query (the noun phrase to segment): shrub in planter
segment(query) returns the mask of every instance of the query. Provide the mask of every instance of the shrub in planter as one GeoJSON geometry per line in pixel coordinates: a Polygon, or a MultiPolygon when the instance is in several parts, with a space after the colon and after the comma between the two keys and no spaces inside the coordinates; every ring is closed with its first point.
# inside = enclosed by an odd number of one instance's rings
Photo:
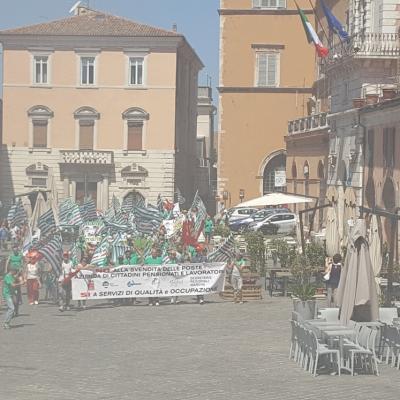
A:
{"type": "Polygon", "coordinates": [[[214,229],[213,235],[216,236],[220,236],[225,238],[229,236],[231,232],[229,228],[229,227],[224,224],[217,224],[214,229]]]}

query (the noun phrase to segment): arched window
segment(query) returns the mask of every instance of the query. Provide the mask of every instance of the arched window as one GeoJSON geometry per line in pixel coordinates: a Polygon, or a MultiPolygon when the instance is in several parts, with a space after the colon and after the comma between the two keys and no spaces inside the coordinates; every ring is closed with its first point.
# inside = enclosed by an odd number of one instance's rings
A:
{"type": "Polygon", "coordinates": [[[318,177],[320,180],[324,180],[325,176],[325,170],[324,163],[320,160],[318,164],[318,177]]]}
{"type": "Polygon", "coordinates": [[[270,158],[266,165],[264,169],[263,176],[263,194],[278,191],[285,191],[286,183],[285,175],[286,167],[286,155],[283,151],[270,158]]]}
{"type": "Polygon", "coordinates": [[[122,113],[122,116],[125,121],[124,148],[125,151],[140,151],[144,149],[144,145],[145,127],[146,122],[149,118],[149,114],[141,108],[134,107],[128,109],[122,113]]]}
{"type": "Polygon", "coordinates": [[[50,136],[49,122],[52,117],[53,119],[54,113],[47,107],[42,105],[38,105],[33,107],[28,110],[28,116],[30,119],[30,128],[29,143],[29,147],[34,148],[49,148],[50,146],[49,142],[50,136]]]}
{"type": "Polygon", "coordinates": [[[308,180],[310,175],[310,169],[308,161],[305,161],[303,168],[303,171],[304,177],[307,181],[308,180]]]}
{"type": "Polygon", "coordinates": [[[344,160],[343,159],[340,163],[338,170],[338,178],[344,188],[347,186],[347,180],[348,180],[346,164],[344,160]]]}
{"type": "Polygon", "coordinates": [[[295,161],[293,161],[292,166],[292,178],[295,179],[297,178],[297,167],[295,161]]]}
{"type": "Polygon", "coordinates": [[[95,149],[96,145],[96,121],[100,119],[100,115],[95,109],[85,106],[80,108],[74,112],[74,117],[77,122],[77,146],[79,150],[91,150],[95,149]]]}

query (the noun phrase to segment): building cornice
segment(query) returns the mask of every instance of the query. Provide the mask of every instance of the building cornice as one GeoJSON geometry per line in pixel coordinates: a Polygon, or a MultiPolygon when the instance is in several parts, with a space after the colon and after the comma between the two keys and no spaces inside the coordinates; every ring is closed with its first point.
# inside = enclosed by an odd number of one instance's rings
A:
{"type": "Polygon", "coordinates": [[[221,93],[306,93],[304,94],[312,93],[312,87],[241,87],[223,86],[216,89],[221,93]]]}
{"type": "Polygon", "coordinates": [[[125,51],[127,49],[147,49],[157,53],[157,50],[175,52],[184,40],[183,36],[173,37],[122,37],[100,36],[73,36],[61,35],[57,36],[43,35],[28,35],[0,34],[0,40],[5,50],[13,49],[20,50],[26,50],[40,46],[40,48],[48,48],[56,50],[73,50],[77,48],[81,49],[90,48],[97,48],[101,49],[125,51]]]}
{"type": "MultiPolygon", "coordinates": [[[[253,15],[251,16],[258,15],[281,15],[286,16],[298,15],[298,10],[278,9],[219,9],[218,11],[219,15],[253,15]]],[[[314,14],[313,10],[309,9],[303,11],[304,13],[310,15],[314,14]]]]}

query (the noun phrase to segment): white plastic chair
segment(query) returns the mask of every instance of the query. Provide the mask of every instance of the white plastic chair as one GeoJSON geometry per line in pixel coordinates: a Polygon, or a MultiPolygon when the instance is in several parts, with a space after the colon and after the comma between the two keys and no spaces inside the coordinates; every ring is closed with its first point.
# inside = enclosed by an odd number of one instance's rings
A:
{"type": "Polygon", "coordinates": [[[385,323],[389,325],[392,325],[395,318],[398,318],[398,315],[397,308],[385,308],[381,307],[383,308],[379,308],[379,321],[385,323]]]}
{"type": "Polygon", "coordinates": [[[339,321],[339,308],[328,308],[320,310],[320,317],[326,319],[326,321],[335,323],[339,321]]]}

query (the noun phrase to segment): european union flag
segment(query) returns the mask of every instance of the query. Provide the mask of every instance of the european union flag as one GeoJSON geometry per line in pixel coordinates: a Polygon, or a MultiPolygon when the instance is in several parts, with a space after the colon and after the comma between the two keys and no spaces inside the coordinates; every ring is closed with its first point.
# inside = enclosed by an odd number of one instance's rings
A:
{"type": "Polygon", "coordinates": [[[323,0],[321,0],[322,8],[327,20],[330,29],[337,34],[343,39],[347,41],[349,40],[349,35],[344,29],[340,21],[335,17],[331,11],[326,5],[323,0]]]}

